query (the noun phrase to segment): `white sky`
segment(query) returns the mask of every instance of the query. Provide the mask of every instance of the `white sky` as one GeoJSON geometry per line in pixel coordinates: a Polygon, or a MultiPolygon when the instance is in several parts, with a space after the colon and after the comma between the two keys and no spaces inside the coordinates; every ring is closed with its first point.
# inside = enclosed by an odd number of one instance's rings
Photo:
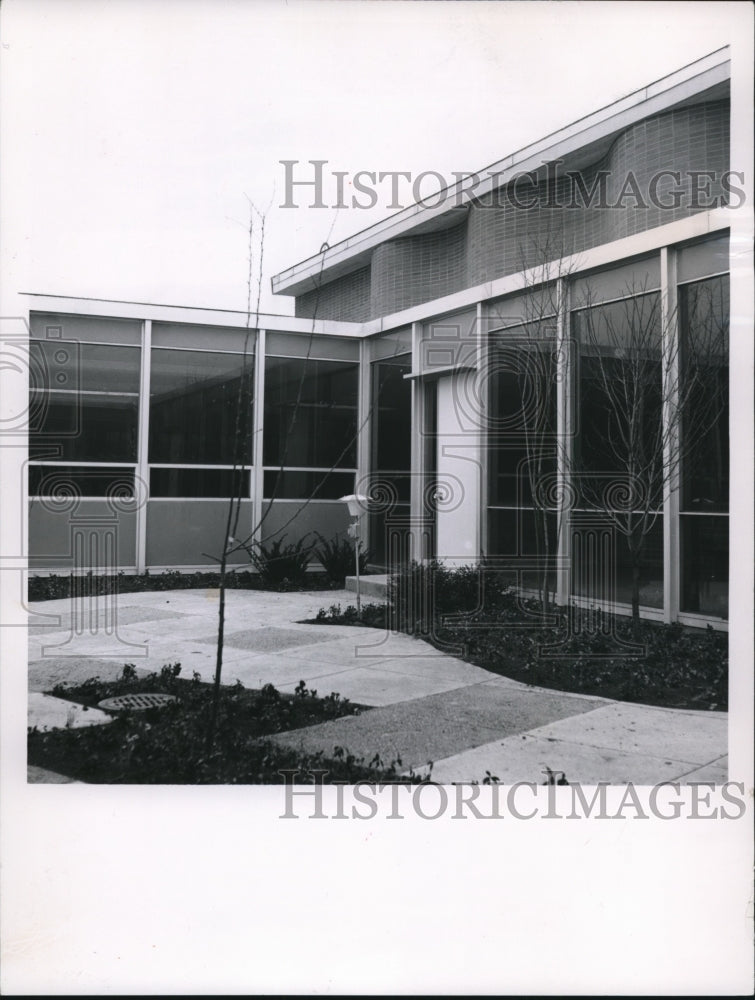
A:
{"type": "Polygon", "coordinates": [[[390,214],[387,183],[374,210],[283,209],[283,159],[326,159],[329,170],[412,171],[473,171],[733,40],[748,4],[702,3],[554,3],[274,2],[262,0],[4,0],[2,14],[4,182],[2,189],[7,281],[15,290],[243,309],[247,300],[247,194],[261,208],[271,202],[265,248],[263,311],[291,313],[294,300],[270,294],[269,276],[390,214]]]}

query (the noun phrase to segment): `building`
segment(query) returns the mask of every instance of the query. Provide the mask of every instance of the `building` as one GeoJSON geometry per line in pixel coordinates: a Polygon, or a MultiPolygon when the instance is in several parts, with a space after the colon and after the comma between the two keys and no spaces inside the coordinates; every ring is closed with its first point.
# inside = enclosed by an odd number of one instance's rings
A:
{"type": "Polygon", "coordinates": [[[547,586],[558,602],[608,603],[627,612],[634,594],[645,617],[725,627],[728,597],[728,286],[730,214],[742,203],[741,180],[729,164],[729,55],[725,48],[492,165],[473,183],[462,182],[426,204],[417,204],[274,277],[273,290],[295,298],[295,317],[259,316],[251,326],[241,313],[35,295],[28,296],[33,363],[29,473],[29,566],[40,572],[116,567],[128,571],[211,568],[222,549],[229,493],[242,497],[235,537],[294,540],[315,531],[329,537],[346,531],[349,516],[340,498],[355,491],[371,498],[363,530],[376,565],[434,557],[463,564],[489,559],[526,590],[547,586]],[[619,415],[611,385],[642,387],[641,403],[619,415]],[[632,559],[632,540],[642,535],[642,558],[632,559]]]}

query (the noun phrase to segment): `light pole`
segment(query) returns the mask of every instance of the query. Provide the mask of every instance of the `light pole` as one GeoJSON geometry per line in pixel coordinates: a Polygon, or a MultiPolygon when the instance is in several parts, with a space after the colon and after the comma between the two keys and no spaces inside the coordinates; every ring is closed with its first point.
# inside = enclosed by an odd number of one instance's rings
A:
{"type": "Polygon", "coordinates": [[[348,532],[349,536],[353,538],[355,545],[356,605],[358,615],[361,615],[360,572],[360,551],[361,547],[360,526],[360,517],[364,513],[367,496],[353,494],[340,497],[341,501],[347,504],[349,514],[352,519],[348,532]]]}

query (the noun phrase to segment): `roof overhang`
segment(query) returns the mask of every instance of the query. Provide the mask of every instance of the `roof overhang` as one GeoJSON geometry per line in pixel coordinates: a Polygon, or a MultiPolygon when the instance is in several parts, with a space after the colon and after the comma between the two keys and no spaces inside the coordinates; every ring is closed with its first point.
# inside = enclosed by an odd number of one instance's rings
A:
{"type": "Polygon", "coordinates": [[[544,174],[548,164],[562,160],[566,169],[580,169],[601,159],[621,132],[646,118],[672,109],[726,98],[729,92],[730,57],[728,45],[645,87],[510,155],[479,172],[480,182],[473,185],[466,179],[430,197],[438,202],[430,206],[417,203],[272,277],[272,289],[275,294],[299,295],[367,265],[375,247],[387,241],[451,228],[463,221],[470,203],[526,173],[544,174]]]}

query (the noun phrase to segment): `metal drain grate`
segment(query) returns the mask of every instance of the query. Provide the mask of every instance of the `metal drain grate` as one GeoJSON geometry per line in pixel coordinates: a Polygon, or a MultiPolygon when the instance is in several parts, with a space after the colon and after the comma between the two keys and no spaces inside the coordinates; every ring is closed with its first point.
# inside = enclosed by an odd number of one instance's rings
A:
{"type": "Polygon", "coordinates": [[[163,706],[177,700],[176,696],[162,693],[148,693],[144,694],[129,694],[105,699],[98,704],[99,708],[110,711],[133,710],[139,711],[163,706]]]}

